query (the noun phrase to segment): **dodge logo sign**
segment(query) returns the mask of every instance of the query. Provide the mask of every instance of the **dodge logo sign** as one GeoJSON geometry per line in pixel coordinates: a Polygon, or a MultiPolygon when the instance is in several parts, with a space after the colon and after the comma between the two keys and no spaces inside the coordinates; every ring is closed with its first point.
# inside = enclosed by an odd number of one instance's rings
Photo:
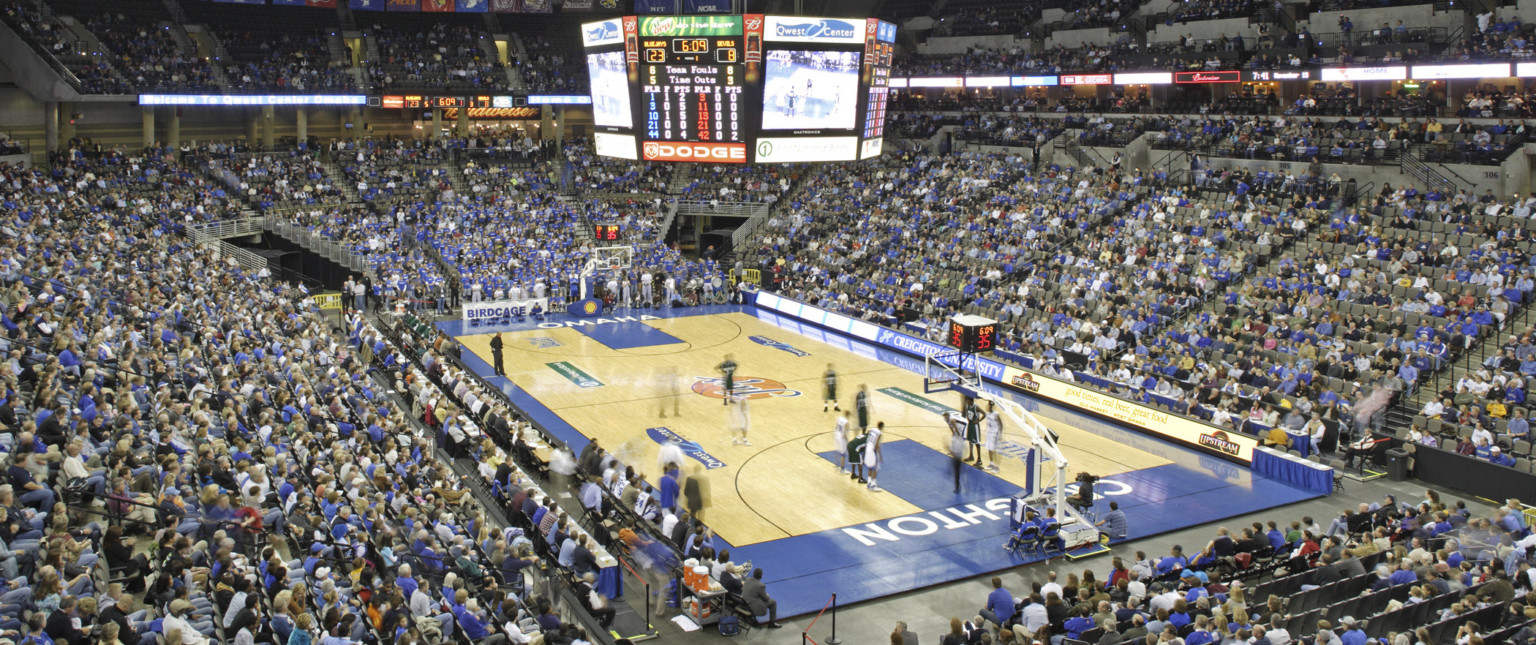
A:
{"type": "Polygon", "coordinates": [[[725,163],[746,163],[746,144],[714,143],[676,143],[647,141],[642,145],[643,159],[650,161],[691,161],[725,163]]]}

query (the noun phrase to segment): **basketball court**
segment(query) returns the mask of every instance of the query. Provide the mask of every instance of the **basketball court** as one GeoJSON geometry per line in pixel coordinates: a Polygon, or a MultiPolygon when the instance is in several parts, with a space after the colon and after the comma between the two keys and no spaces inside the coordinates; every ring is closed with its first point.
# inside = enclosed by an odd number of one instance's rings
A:
{"type": "MultiPolygon", "coordinates": [[[[957,391],[925,393],[923,361],[789,321],[753,307],[720,306],[676,310],[621,311],[604,318],[467,329],[458,321],[439,324],[467,348],[465,361],[576,451],[593,438],[654,481],[661,443],[680,443],[689,459],[684,473],[704,480],[709,503],[702,517],[731,549],[733,560],[761,566],[783,617],[817,611],[834,590],[845,604],[1024,564],[1041,557],[1007,552],[1009,497],[1027,487],[1028,434],[1006,421],[1000,473],[964,467],[960,493],[955,493],[947,427],[940,415],[963,404],[957,391]],[[823,412],[823,374],[830,362],[838,375],[838,403],[850,411],[859,386],[869,389],[870,423],[886,423],[881,492],[874,492],[835,469],[832,434],[837,412],[823,412]],[[737,421],[723,397],[719,365],[729,353],[737,363],[736,389],[749,398],[750,447],[733,443],[737,421]],[[493,331],[503,332],[506,377],[491,376],[489,340],[493,331]]],[[[1312,493],[1254,476],[1245,468],[1006,391],[988,389],[1022,404],[1055,434],[1072,473],[1085,470],[1103,478],[1098,488],[1103,509],[1114,499],[1127,512],[1132,539],[1315,497],[1312,493]]]]}

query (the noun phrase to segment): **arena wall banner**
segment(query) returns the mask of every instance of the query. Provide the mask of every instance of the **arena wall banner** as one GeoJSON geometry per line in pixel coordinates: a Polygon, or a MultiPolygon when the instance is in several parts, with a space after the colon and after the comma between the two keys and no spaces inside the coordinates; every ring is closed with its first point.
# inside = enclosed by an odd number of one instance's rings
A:
{"type": "MultiPolygon", "coordinates": [[[[1252,465],[1257,439],[1056,379],[1029,372],[983,356],[967,357],[965,369],[979,373],[983,379],[1026,394],[1107,418],[1129,427],[1247,466],[1252,465]]],[[[760,292],[755,299],[756,306],[858,338],[884,348],[917,356],[927,356],[953,349],[909,334],[854,319],[770,293],[760,292]]]]}
{"type": "Polygon", "coordinates": [[[634,10],[636,14],[663,14],[672,13],[675,8],[675,0],[634,0],[634,10]]]}
{"type": "Polygon", "coordinates": [[[590,11],[594,8],[592,0],[564,0],[562,7],[562,11],[590,11]]]}
{"type": "Polygon", "coordinates": [[[514,13],[519,12],[521,8],[519,0],[489,0],[491,11],[499,13],[514,13]]]}
{"type": "Polygon", "coordinates": [[[1010,366],[1004,366],[1004,385],[1055,401],[1063,403],[1187,444],[1199,446],[1246,463],[1252,463],[1254,449],[1258,444],[1258,439],[1192,420],[1170,412],[1149,407],[1100,392],[1010,366]]]}
{"type": "Polygon", "coordinates": [[[464,303],[462,318],[464,322],[495,319],[512,316],[523,316],[530,315],[534,307],[547,311],[548,298],[541,299],[511,300],[472,302],[464,303]]]}
{"type": "Polygon", "coordinates": [[[684,0],[684,13],[693,14],[716,13],[729,13],[732,9],[732,3],[728,0],[684,0]]]}
{"type": "Polygon", "coordinates": [[[386,7],[385,4],[387,0],[349,0],[348,5],[350,10],[357,11],[384,11],[386,7]]]}
{"type": "Polygon", "coordinates": [[[420,4],[422,12],[448,13],[456,11],[455,0],[421,0],[420,4]]]}
{"type": "Polygon", "coordinates": [[[460,13],[484,13],[488,12],[489,4],[489,0],[457,0],[457,4],[456,11],[460,13]]]}

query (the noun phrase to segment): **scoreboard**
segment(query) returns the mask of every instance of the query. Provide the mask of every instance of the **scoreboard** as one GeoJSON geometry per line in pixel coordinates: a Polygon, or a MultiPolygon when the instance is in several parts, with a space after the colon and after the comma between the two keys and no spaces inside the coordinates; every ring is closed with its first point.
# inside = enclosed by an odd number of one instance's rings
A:
{"type": "Polygon", "coordinates": [[[995,347],[996,321],[984,317],[967,314],[953,316],[949,321],[948,340],[950,346],[968,353],[983,353],[992,351],[995,347]]]}
{"type": "Polygon", "coordinates": [[[621,226],[617,224],[594,224],[594,236],[597,241],[620,241],[621,226]]]}
{"type": "Polygon", "coordinates": [[[742,126],[744,71],[741,61],[741,37],[646,38],[642,36],[644,60],[641,70],[643,134],[646,141],[738,143],[745,150],[742,126]]]}
{"type": "Polygon", "coordinates": [[[602,156],[655,161],[692,161],[716,163],[835,161],[878,156],[885,118],[884,105],[896,26],[881,21],[749,15],[629,16],[582,25],[593,95],[596,152],[602,156]]]}

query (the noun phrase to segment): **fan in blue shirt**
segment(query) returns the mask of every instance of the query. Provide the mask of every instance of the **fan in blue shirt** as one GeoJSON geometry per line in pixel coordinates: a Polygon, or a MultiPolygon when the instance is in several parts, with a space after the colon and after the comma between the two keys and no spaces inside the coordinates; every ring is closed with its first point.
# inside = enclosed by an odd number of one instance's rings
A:
{"type": "Polygon", "coordinates": [[[1015,610],[1014,600],[1010,592],[1002,587],[1001,577],[992,577],[991,582],[994,590],[989,594],[985,607],[979,612],[982,617],[1000,626],[1004,625],[1013,617],[1015,610]]]}

